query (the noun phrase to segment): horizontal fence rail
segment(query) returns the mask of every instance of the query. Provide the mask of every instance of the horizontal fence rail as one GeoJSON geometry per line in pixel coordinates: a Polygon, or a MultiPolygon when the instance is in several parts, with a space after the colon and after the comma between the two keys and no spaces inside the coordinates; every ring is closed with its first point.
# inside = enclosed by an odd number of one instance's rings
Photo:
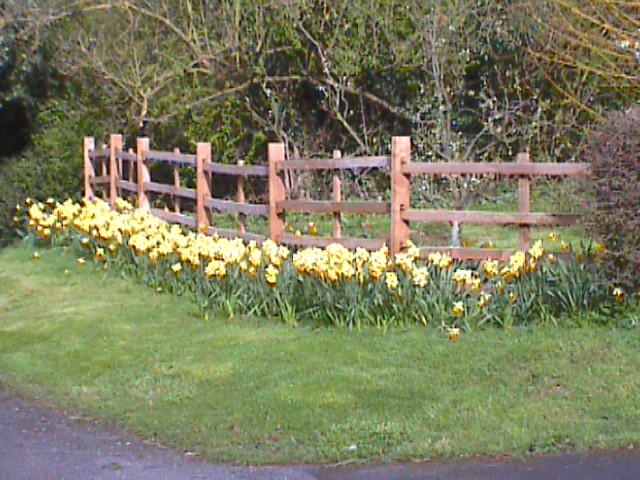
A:
{"type": "Polygon", "coordinates": [[[308,170],[353,170],[371,168],[382,168],[389,167],[390,157],[384,156],[378,156],[374,157],[346,157],[339,160],[334,159],[328,160],[289,160],[285,162],[280,162],[277,167],[277,171],[286,170],[299,170],[303,171],[308,170]]]}
{"type": "MultiPolygon", "coordinates": [[[[284,144],[268,144],[267,165],[245,165],[242,160],[233,165],[212,162],[211,144],[199,143],[195,154],[151,150],[147,138],[136,139],[136,150],[125,150],[122,135],[111,135],[109,144],[97,149],[94,138],[84,138],[84,197],[94,198],[98,193],[113,206],[118,197],[127,197],[163,220],[220,237],[237,238],[260,243],[268,238],[278,243],[296,247],[323,247],[335,242],[353,250],[359,247],[374,251],[387,244],[393,255],[405,249],[412,234],[410,225],[415,223],[514,226],[520,230],[520,250],[527,250],[531,244],[531,228],[575,225],[581,220],[579,215],[536,213],[531,212],[531,179],[543,177],[584,178],[590,175],[589,165],[580,163],[532,163],[528,154],[518,154],[514,163],[478,163],[412,162],[410,137],[393,137],[390,156],[343,157],[336,149],[331,159],[288,159],[284,144]],[[518,182],[518,213],[500,213],[459,210],[413,209],[411,203],[411,179],[418,175],[451,177],[464,176],[489,176],[499,178],[516,178],[518,182]],[[391,201],[344,201],[342,197],[342,176],[345,171],[389,174],[391,186],[391,201]],[[332,192],[329,200],[291,199],[287,192],[285,177],[291,172],[324,171],[331,175],[332,192]],[[343,237],[343,219],[344,215],[381,215],[390,217],[389,236],[382,238],[343,237]],[[332,235],[323,237],[288,233],[286,227],[286,213],[328,214],[334,218],[332,235]],[[268,184],[268,199],[266,203],[248,203],[245,197],[245,183],[250,178],[265,178],[268,184]],[[215,175],[235,179],[236,194],[234,199],[212,197],[220,185],[212,181],[215,175]],[[267,217],[269,226],[269,235],[246,232],[246,217],[267,217]],[[164,162],[173,172],[173,183],[163,183],[152,179],[152,165],[164,162]],[[212,220],[219,213],[237,215],[237,229],[218,228],[212,220]],[[152,206],[154,198],[171,199],[173,210],[152,206]],[[186,167],[190,179],[195,172],[195,188],[185,187],[181,174],[186,167]]],[[[514,252],[444,246],[427,246],[420,249],[421,258],[426,258],[433,252],[447,252],[457,260],[507,259],[514,252]]]]}
{"type": "Polygon", "coordinates": [[[240,166],[220,164],[208,164],[204,169],[207,173],[230,175],[231,176],[255,176],[266,177],[268,174],[268,167],[264,166],[240,166]]]}
{"type": "Polygon", "coordinates": [[[205,204],[208,208],[225,213],[241,213],[246,215],[263,216],[268,217],[269,212],[267,205],[255,204],[250,204],[224,200],[214,199],[208,199],[205,204]]]}
{"type": "Polygon", "coordinates": [[[196,166],[196,155],[166,152],[150,150],[147,154],[146,157],[148,161],[152,161],[163,162],[187,165],[196,166]]]}
{"type": "Polygon", "coordinates": [[[282,201],[277,203],[276,208],[278,212],[323,213],[338,213],[387,215],[390,211],[390,204],[386,202],[343,202],[321,201],[302,201],[298,200],[290,201],[282,201]]]}
{"type": "Polygon", "coordinates": [[[505,177],[572,177],[583,178],[589,175],[588,165],[579,163],[559,164],[550,163],[534,164],[484,163],[460,162],[461,163],[436,162],[432,163],[413,163],[402,166],[402,173],[416,175],[422,174],[431,175],[489,175],[505,177]]]}
{"type": "Polygon", "coordinates": [[[529,213],[531,214],[508,214],[484,212],[433,210],[410,210],[402,213],[402,219],[410,222],[429,223],[447,224],[457,222],[461,224],[478,225],[517,226],[536,226],[540,227],[567,226],[575,225],[580,219],[579,215],[562,214],[558,215],[529,213]]]}
{"type": "Polygon", "coordinates": [[[151,208],[150,211],[156,216],[170,223],[174,223],[183,225],[193,229],[197,229],[197,219],[189,216],[177,213],[173,213],[167,210],[159,209],[155,208],[151,208]]]}

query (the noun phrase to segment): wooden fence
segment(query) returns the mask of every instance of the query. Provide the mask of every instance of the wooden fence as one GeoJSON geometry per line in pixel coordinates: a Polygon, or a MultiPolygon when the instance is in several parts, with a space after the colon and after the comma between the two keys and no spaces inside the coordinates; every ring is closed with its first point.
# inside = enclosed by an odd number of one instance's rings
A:
{"type": "MultiPolygon", "coordinates": [[[[339,243],[349,248],[361,247],[372,250],[387,244],[393,254],[402,251],[411,235],[410,223],[470,224],[481,225],[516,226],[520,231],[520,249],[527,250],[531,244],[531,227],[569,226],[579,222],[578,215],[556,215],[531,212],[531,179],[538,177],[582,178],[589,175],[588,165],[575,163],[532,163],[528,154],[520,153],[515,163],[481,163],[413,162],[411,156],[411,142],[409,137],[393,137],[391,156],[343,157],[337,150],[331,159],[313,159],[287,160],[284,144],[272,143],[268,145],[267,166],[245,166],[241,160],[235,165],[213,163],[211,144],[198,142],[196,154],[184,154],[177,150],[166,152],[150,150],[149,138],[137,138],[136,151],[124,149],[122,135],[111,135],[109,144],[97,149],[93,138],[84,138],[84,197],[93,198],[99,189],[104,199],[114,205],[118,197],[133,197],[140,208],[149,210],[160,218],[211,234],[260,242],[268,237],[246,231],[246,216],[268,217],[270,238],[277,243],[301,247],[315,246],[322,247],[332,243],[339,243]],[[497,177],[518,179],[519,209],[518,213],[493,213],[455,210],[411,209],[411,177],[417,175],[440,176],[489,175],[497,177]],[[341,171],[358,171],[372,169],[389,171],[391,183],[391,201],[346,202],[342,200],[341,171]],[[316,171],[330,171],[332,176],[332,198],[325,201],[291,200],[287,194],[285,172],[316,171]],[[391,217],[389,237],[376,239],[343,237],[342,214],[386,215],[391,217]],[[332,237],[298,236],[286,233],[286,212],[333,214],[332,237]],[[250,175],[268,180],[268,200],[266,204],[247,204],[245,196],[245,181],[250,175]],[[216,187],[212,182],[212,174],[223,174],[236,180],[236,199],[232,201],[212,197],[216,187]],[[173,169],[173,183],[168,184],[151,181],[150,165],[159,162],[168,163],[173,169]],[[219,230],[211,220],[217,212],[238,214],[238,230],[219,230]],[[174,210],[151,208],[150,194],[168,194],[173,200],[174,210]],[[195,170],[195,188],[185,188],[181,182],[181,171],[186,167],[195,170]],[[190,214],[185,214],[181,207],[185,200],[195,205],[190,214]]],[[[504,259],[514,252],[435,246],[421,248],[421,256],[427,256],[431,251],[449,252],[454,258],[462,260],[504,259]]]]}

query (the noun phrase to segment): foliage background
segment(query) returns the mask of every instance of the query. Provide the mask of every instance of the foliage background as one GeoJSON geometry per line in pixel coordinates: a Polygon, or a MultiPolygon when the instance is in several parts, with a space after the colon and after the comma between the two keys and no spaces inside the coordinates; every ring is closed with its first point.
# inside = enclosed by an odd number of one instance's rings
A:
{"type": "MultiPolygon", "coordinates": [[[[580,158],[589,132],[600,120],[604,111],[622,109],[638,98],[640,50],[638,31],[639,6],[610,0],[533,2],[497,0],[299,0],[29,0],[4,0],[0,2],[0,103],[4,108],[18,101],[27,121],[21,130],[27,150],[17,149],[0,160],[1,236],[9,233],[7,208],[23,196],[78,195],[80,138],[89,134],[104,142],[108,132],[123,132],[131,146],[136,135],[148,135],[155,147],[194,150],[196,141],[212,141],[217,161],[262,163],[267,141],[285,141],[291,155],[325,155],[337,148],[355,155],[388,152],[391,135],[411,134],[417,156],[423,160],[512,160],[518,151],[529,150],[537,161],[570,161],[580,158]]],[[[475,197],[465,185],[448,185],[457,208],[465,208],[475,197]]],[[[427,184],[417,190],[425,201],[437,198],[427,184]]],[[[292,192],[303,195],[302,178],[289,181],[292,192]]],[[[374,183],[366,188],[386,188],[374,183]]]]}

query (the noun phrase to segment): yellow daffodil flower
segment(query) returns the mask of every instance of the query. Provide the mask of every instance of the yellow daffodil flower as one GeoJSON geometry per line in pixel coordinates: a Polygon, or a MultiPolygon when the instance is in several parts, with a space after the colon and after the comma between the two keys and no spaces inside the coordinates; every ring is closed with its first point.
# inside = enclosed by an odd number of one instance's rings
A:
{"type": "Polygon", "coordinates": [[[464,309],[464,304],[462,301],[458,301],[453,304],[453,306],[452,311],[454,316],[456,317],[460,317],[464,314],[465,308],[464,309]]]}

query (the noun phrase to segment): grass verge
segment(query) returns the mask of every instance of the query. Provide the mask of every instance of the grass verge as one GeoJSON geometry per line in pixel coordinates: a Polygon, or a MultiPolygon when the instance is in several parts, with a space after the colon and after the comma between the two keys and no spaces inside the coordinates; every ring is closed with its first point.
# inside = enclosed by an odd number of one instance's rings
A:
{"type": "Polygon", "coordinates": [[[116,421],[142,436],[177,449],[195,452],[209,460],[255,464],[419,459],[436,456],[519,454],[586,448],[615,448],[640,444],[640,378],[636,373],[640,358],[640,331],[598,328],[563,329],[489,330],[468,335],[453,344],[433,328],[413,328],[382,334],[375,330],[350,332],[328,329],[292,329],[257,319],[202,321],[196,317],[194,306],[184,299],[163,295],[90,265],[79,269],[74,258],[59,251],[42,251],[40,262],[33,262],[31,247],[19,246],[0,251],[0,381],[26,395],[37,395],[53,405],[116,421]]]}

